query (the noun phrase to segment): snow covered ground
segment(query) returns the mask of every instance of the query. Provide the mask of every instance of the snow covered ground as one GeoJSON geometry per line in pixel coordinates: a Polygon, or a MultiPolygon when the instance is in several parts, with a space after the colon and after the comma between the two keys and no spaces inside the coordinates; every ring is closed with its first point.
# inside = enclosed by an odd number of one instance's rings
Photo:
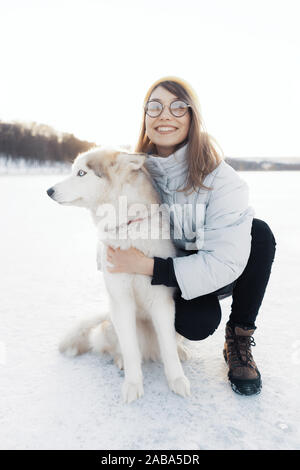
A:
{"type": "Polygon", "coordinates": [[[277,250],[270,281],[257,322],[254,356],[262,374],[263,388],[259,396],[243,397],[233,393],[227,380],[227,369],[223,357],[224,327],[230,311],[231,297],[221,300],[223,315],[222,323],[215,334],[202,342],[189,342],[194,357],[183,367],[191,383],[192,396],[186,400],[168,390],[162,364],[148,363],[143,365],[145,396],[128,406],[122,403],[120,392],[123,376],[108,356],[98,356],[90,353],[76,358],[68,358],[58,353],[57,342],[78,320],[105,310],[108,304],[102,276],[96,269],[95,232],[89,213],[83,209],[59,206],[48,198],[45,190],[64,177],[59,175],[0,175],[1,238],[0,249],[1,312],[0,335],[0,449],[279,449],[300,449],[300,362],[299,215],[299,172],[245,172],[241,175],[250,184],[251,204],[256,209],[256,217],[265,220],[273,230],[277,243],[277,250]]]}
{"type": "Polygon", "coordinates": [[[35,160],[29,160],[23,157],[16,158],[6,157],[4,154],[0,153],[0,176],[7,175],[29,175],[37,174],[41,175],[48,174],[60,174],[69,173],[71,170],[71,163],[65,162],[53,162],[47,161],[43,162],[35,160]]]}

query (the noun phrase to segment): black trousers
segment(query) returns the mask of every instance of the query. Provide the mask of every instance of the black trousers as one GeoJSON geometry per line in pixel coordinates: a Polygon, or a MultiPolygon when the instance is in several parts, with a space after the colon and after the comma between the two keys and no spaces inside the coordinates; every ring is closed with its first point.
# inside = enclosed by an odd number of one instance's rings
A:
{"type": "Polygon", "coordinates": [[[179,288],[174,292],[175,306],[175,328],[177,332],[190,340],[198,341],[212,335],[217,328],[221,320],[221,309],[219,300],[232,294],[231,315],[230,313],[229,322],[234,325],[248,326],[255,328],[255,321],[259,311],[269,279],[271,271],[271,267],[275,256],[276,242],[273,234],[267,223],[262,220],[254,218],[251,232],[252,238],[250,255],[246,266],[242,274],[233,283],[218,290],[212,293],[189,300],[182,299],[179,288]]]}

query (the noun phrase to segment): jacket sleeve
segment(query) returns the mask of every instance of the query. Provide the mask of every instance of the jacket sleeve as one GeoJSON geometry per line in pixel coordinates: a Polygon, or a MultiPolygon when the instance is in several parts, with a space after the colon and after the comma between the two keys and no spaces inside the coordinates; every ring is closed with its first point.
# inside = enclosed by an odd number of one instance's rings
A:
{"type": "Polygon", "coordinates": [[[161,258],[157,257],[154,257],[154,263],[153,274],[151,282],[152,285],[157,285],[161,284],[165,285],[169,287],[179,287],[178,282],[176,278],[173,263],[173,259],[170,257],[166,259],[161,258]]]}
{"type": "Polygon", "coordinates": [[[211,190],[206,207],[204,223],[200,231],[202,240],[196,235],[199,240],[201,248],[197,253],[182,257],[173,258],[175,274],[184,299],[189,300],[215,291],[231,283],[239,277],[245,268],[250,255],[251,245],[251,231],[254,214],[253,208],[248,206],[249,198],[249,187],[232,168],[226,175],[214,180],[216,187],[211,190]]]}

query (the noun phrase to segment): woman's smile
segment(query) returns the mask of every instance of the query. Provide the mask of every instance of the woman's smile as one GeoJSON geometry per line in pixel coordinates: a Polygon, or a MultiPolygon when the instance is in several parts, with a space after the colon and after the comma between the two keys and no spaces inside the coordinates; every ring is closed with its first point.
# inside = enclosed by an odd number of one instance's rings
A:
{"type": "Polygon", "coordinates": [[[160,126],[154,129],[161,134],[170,134],[176,132],[178,129],[172,126],[173,127],[167,126],[160,126]]]}

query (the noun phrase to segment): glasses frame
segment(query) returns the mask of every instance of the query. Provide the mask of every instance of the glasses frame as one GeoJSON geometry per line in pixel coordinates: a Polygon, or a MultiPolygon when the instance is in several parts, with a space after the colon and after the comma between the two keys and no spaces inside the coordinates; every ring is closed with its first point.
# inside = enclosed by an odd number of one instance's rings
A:
{"type": "Polygon", "coordinates": [[[169,105],[164,105],[159,101],[155,99],[147,101],[147,102],[144,107],[144,111],[148,116],[152,118],[156,118],[160,116],[166,106],[168,107],[169,111],[172,115],[173,116],[177,118],[183,117],[188,111],[189,106],[191,108],[192,106],[184,101],[185,100],[177,99],[173,100],[169,105]],[[177,116],[172,112],[171,107],[172,103],[179,101],[180,101],[186,104],[187,107],[185,112],[181,116],[177,116]],[[151,103],[149,102],[154,102],[159,103],[162,107],[161,111],[160,112],[157,116],[150,116],[146,110],[148,103],[151,103]]]}

